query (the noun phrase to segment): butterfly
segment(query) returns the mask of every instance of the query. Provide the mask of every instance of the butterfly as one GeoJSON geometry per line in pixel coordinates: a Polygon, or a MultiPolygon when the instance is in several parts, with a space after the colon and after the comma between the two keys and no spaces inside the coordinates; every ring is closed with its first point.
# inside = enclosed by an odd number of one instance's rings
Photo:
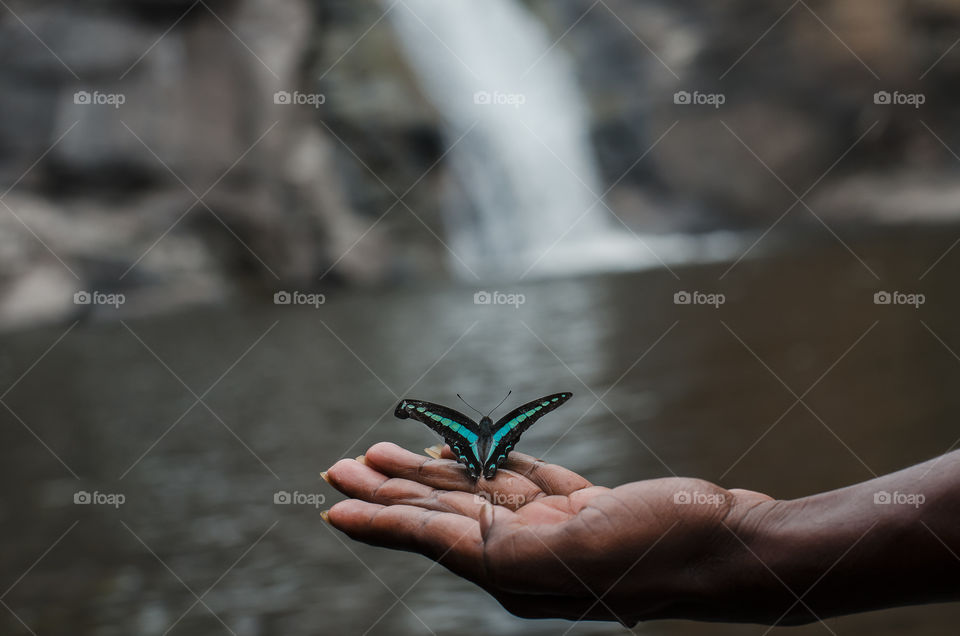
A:
{"type": "Polygon", "coordinates": [[[548,395],[519,406],[494,423],[490,417],[477,411],[481,416],[479,424],[456,410],[426,401],[405,399],[398,404],[394,414],[399,419],[412,418],[425,424],[441,435],[461,463],[465,465],[472,479],[478,479],[481,474],[487,479],[491,479],[525,431],[543,416],[559,407],[572,397],[572,393],[565,392],[548,395]]]}

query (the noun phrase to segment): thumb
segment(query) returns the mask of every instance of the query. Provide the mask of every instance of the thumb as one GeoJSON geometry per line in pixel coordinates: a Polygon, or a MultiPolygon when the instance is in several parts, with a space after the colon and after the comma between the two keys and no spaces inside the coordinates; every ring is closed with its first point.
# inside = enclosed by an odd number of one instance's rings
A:
{"type": "Polygon", "coordinates": [[[487,543],[493,526],[495,522],[496,507],[489,502],[485,502],[480,513],[479,521],[481,536],[484,543],[487,543]]]}

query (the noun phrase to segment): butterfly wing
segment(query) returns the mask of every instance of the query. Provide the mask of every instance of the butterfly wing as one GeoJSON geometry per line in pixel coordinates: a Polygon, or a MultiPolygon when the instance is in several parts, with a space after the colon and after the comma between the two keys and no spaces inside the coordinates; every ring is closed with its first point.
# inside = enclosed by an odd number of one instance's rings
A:
{"type": "Polygon", "coordinates": [[[491,479],[499,467],[506,459],[509,453],[525,431],[543,416],[562,405],[572,397],[572,393],[564,392],[549,395],[527,403],[513,410],[497,421],[493,428],[492,449],[484,461],[483,473],[485,478],[491,479]]]}
{"type": "Polygon", "coordinates": [[[441,435],[461,463],[466,466],[471,476],[475,479],[480,475],[482,463],[474,449],[480,437],[480,427],[472,419],[453,409],[426,401],[405,399],[398,404],[394,414],[399,419],[414,419],[425,424],[441,435]]]}

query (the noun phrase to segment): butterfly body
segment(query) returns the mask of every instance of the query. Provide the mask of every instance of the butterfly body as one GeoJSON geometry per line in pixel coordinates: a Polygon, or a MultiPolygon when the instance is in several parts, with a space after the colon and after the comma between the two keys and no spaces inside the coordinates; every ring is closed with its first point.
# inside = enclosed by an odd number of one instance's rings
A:
{"type": "Polygon", "coordinates": [[[488,415],[481,418],[479,423],[451,408],[420,400],[404,399],[396,407],[395,416],[401,419],[411,418],[424,423],[442,436],[460,462],[465,465],[471,477],[477,480],[481,474],[487,479],[492,479],[500,465],[504,462],[522,434],[542,416],[565,403],[573,395],[567,392],[545,396],[516,408],[495,422],[488,415]]]}

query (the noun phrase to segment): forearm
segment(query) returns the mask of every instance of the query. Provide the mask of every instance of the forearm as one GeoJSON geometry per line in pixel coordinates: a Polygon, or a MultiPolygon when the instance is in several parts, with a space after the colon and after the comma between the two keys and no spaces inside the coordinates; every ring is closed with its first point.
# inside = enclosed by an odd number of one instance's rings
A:
{"type": "Polygon", "coordinates": [[[960,599],[960,451],[860,484],[792,501],[769,502],[751,509],[738,524],[745,544],[740,556],[744,561],[744,582],[763,611],[762,622],[803,623],[835,615],[901,605],[960,599]]]}

